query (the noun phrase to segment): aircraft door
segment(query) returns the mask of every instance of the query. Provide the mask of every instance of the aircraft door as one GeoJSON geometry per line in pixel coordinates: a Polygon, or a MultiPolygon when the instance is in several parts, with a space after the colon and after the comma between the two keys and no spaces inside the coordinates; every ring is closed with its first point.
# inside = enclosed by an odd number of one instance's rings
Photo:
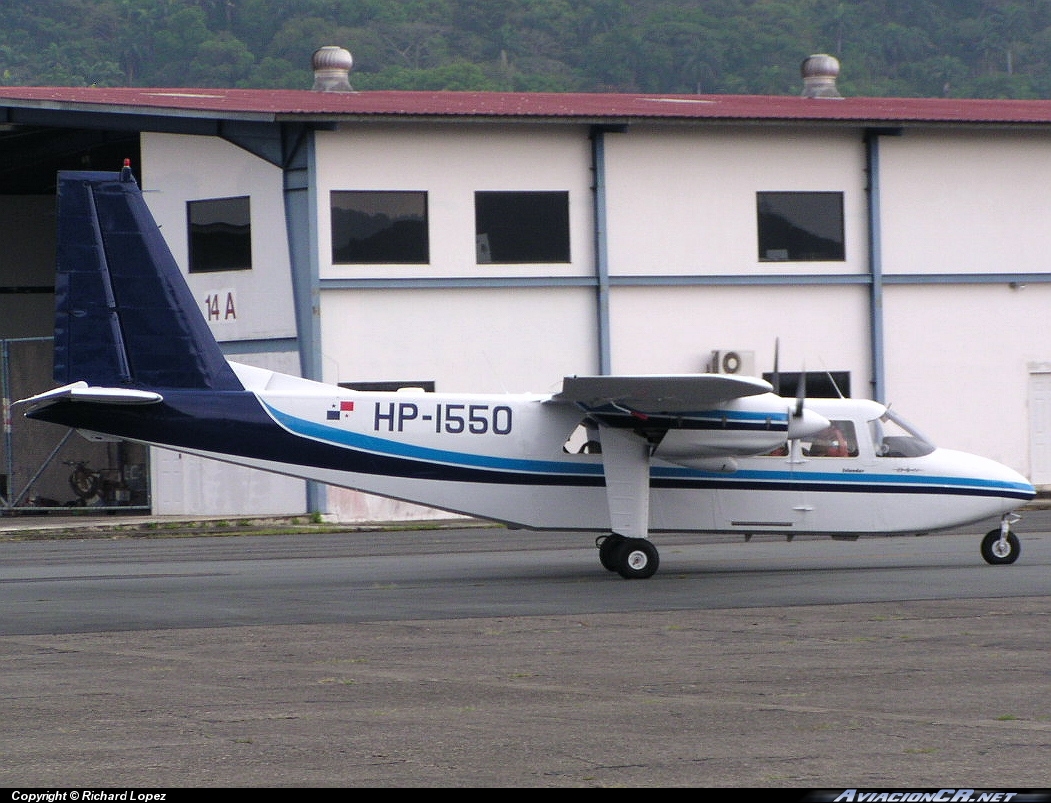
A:
{"type": "Polygon", "coordinates": [[[865,471],[860,464],[863,460],[857,428],[854,421],[843,419],[830,420],[830,426],[809,438],[794,441],[793,482],[798,490],[792,510],[799,529],[815,532],[837,532],[843,530],[844,521],[849,527],[865,526],[865,522],[856,521],[856,517],[866,515],[854,502],[849,493],[831,493],[828,489],[848,475],[865,471]]]}
{"type": "Polygon", "coordinates": [[[765,533],[789,533],[803,530],[808,523],[808,506],[805,492],[798,479],[809,461],[796,441],[788,442],[766,454],[738,459],[738,471],[719,487],[718,510],[722,529],[754,535],[765,533]]]}

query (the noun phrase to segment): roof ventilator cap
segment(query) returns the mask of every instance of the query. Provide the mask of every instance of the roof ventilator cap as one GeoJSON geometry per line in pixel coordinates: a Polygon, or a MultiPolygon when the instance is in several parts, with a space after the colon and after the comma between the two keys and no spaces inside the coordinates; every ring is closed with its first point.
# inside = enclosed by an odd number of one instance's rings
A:
{"type": "Polygon", "coordinates": [[[336,46],[324,46],[313,52],[312,61],[314,77],[313,91],[326,92],[352,92],[353,89],[349,82],[349,73],[353,64],[352,54],[346,49],[336,46]]]}
{"type": "Polygon", "coordinates": [[[801,73],[803,81],[802,97],[841,99],[842,97],[836,85],[836,80],[840,71],[839,61],[835,57],[825,54],[816,54],[808,57],[801,63],[801,73]]]}

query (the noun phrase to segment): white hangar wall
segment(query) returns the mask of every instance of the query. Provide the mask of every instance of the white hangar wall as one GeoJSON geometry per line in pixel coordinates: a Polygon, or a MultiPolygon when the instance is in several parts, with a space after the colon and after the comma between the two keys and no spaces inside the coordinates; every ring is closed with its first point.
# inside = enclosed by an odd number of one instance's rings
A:
{"type": "Polygon", "coordinates": [[[563,376],[594,372],[594,292],[580,288],[463,288],[383,290],[329,290],[323,295],[323,347],[326,382],[410,381],[434,380],[437,390],[492,393],[509,392],[558,392],[563,376]]]}
{"type": "MultiPolygon", "coordinates": [[[[211,137],[158,134],[141,135],[142,180],[144,196],[211,327],[219,343],[236,341],[231,358],[245,363],[291,373],[300,372],[297,352],[267,350],[266,341],[296,338],[296,330],[280,169],[225,141],[211,137]],[[252,270],[188,274],[188,201],[248,196],[249,200],[252,247],[252,270]],[[252,341],[260,341],[260,349],[241,354],[235,352],[252,341]],[[208,302],[217,296],[221,299],[217,307],[208,302]]],[[[304,481],[157,448],[151,450],[152,510],[157,514],[267,515],[303,513],[307,504],[304,481]]]]}
{"type": "Polygon", "coordinates": [[[487,278],[495,276],[578,276],[593,275],[590,146],[586,126],[492,125],[436,125],[420,124],[392,126],[378,125],[341,126],[337,131],[316,133],[318,238],[320,246],[320,274],[322,279],[361,278],[487,278]],[[427,191],[430,257],[427,265],[333,265],[331,257],[330,192],[340,190],[427,191]],[[474,192],[485,191],[569,191],[570,263],[510,264],[479,264],[476,258],[474,192]]]}
{"type": "Polygon", "coordinates": [[[145,198],[191,288],[219,342],[287,338],[296,336],[281,170],[235,146],[215,137],[156,134],[143,134],[141,148],[143,189],[145,198]],[[189,274],[187,201],[248,196],[251,216],[252,269],[189,274]],[[218,315],[208,316],[206,300],[210,294],[233,292],[235,315],[229,315],[224,302],[218,315]]]}
{"type": "Polygon", "coordinates": [[[703,371],[713,350],[744,350],[756,352],[756,373],[772,370],[775,339],[779,339],[782,370],[851,370],[854,395],[868,395],[871,373],[868,343],[868,291],[860,286],[687,285],[692,278],[781,276],[785,277],[862,275],[868,271],[864,142],[860,132],[795,128],[757,129],[732,126],[697,128],[632,126],[625,134],[606,136],[609,270],[612,277],[664,277],[683,285],[617,287],[611,295],[611,365],[614,373],[703,371]],[[757,225],[758,192],[842,192],[845,257],[843,261],[760,261],[757,225]]]}
{"type": "Polygon", "coordinates": [[[339,280],[377,278],[406,280],[404,287],[377,290],[323,289],[322,336],[325,379],[332,382],[419,379],[435,379],[440,390],[523,392],[558,387],[564,374],[594,372],[597,364],[595,293],[578,287],[513,288],[438,286],[413,287],[411,282],[429,280],[511,278],[552,278],[556,280],[594,275],[590,157],[587,130],[581,127],[493,126],[367,126],[317,134],[318,221],[321,278],[339,280]],[[333,265],[331,249],[330,192],[343,190],[426,191],[430,263],[409,265],[333,265]],[[565,263],[478,264],[475,241],[475,191],[568,191],[570,259],[565,263]]]}
{"type": "MultiPolygon", "coordinates": [[[[692,373],[706,370],[712,350],[754,351],[756,375],[773,370],[775,342],[780,341],[779,368],[785,372],[835,370],[851,370],[852,396],[870,397],[869,372],[861,367],[869,364],[867,319],[868,313],[867,289],[855,286],[814,287],[766,287],[690,286],[618,288],[612,295],[610,316],[617,322],[612,336],[613,373],[692,373]]],[[[781,388],[784,395],[792,395],[795,388],[781,388]]]]}
{"type": "Polygon", "coordinates": [[[611,275],[709,275],[863,273],[868,269],[865,248],[865,153],[860,132],[822,131],[782,127],[759,130],[729,126],[703,128],[632,126],[622,135],[606,135],[607,207],[611,275]],[[846,262],[759,262],[757,230],[757,193],[772,191],[843,192],[846,262]]]}
{"type": "Polygon", "coordinates": [[[900,275],[970,279],[999,274],[1048,274],[1051,270],[1051,196],[1047,193],[1051,169],[1051,144],[1044,133],[1004,131],[978,133],[906,130],[902,136],[881,138],[883,269],[888,282],[884,295],[887,398],[912,417],[940,445],[976,452],[1000,461],[1033,478],[1039,484],[1051,481],[1032,472],[1034,431],[1045,424],[1027,402],[1033,377],[1032,364],[1047,360],[1051,350],[1051,327],[1047,326],[1051,286],[1039,283],[1008,283],[888,284],[900,275]]]}
{"type": "Polygon", "coordinates": [[[880,141],[884,271],[889,274],[1048,272],[1051,268],[1051,228],[1048,224],[1049,199],[1048,181],[1051,176],[1051,144],[1046,133],[1004,131],[976,133],[908,129],[899,137],[883,137],[880,141]]]}
{"type": "Polygon", "coordinates": [[[1051,305],[1051,284],[1034,284],[1015,290],[1005,284],[948,286],[890,287],[885,294],[888,401],[913,421],[939,445],[984,455],[1030,476],[1031,468],[1031,432],[1039,423],[1027,401],[1032,376],[1031,365],[1051,355],[1051,333],[1046,323],[1051,305]]]}

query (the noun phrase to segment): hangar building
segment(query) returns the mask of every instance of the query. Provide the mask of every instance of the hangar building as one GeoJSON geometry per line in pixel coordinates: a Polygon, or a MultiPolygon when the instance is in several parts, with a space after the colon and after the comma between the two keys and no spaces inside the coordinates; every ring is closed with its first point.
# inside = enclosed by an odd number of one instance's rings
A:
{"type": "MultiPolygon", "coordinates": [[[[0,87],[0,321],[5,401],[51,387],[49,357],[54,277],[54,188],[57,169],[114,169],[130,158],[150,206],[226,354],[241,361],[354,387],[407,385],[487,392],[555,391],[570,373],[771,372],[778,341],[781,369],[833,375],[850,395],[889,401],[938,443],[998,459],[1044,486],[1051,485],[1051,196],[1051,101],[838,98],[830,72],[823,89],[794,97],[352,91],[339,67],[340,49],[325,49],[331,57],[313,90],[0,87]]],[[[321,510],[341,520],[386,520],[434,514],[397,503],[156,450],[151,456],[93,452],[90,466],[134,473],[134,498],[158,513],[277,514],[321,510]]],[[[69,473],[85,447],[20,432],[18,415],[6,415],[0,497],[25,504],[30,483],[69,473]]]]}

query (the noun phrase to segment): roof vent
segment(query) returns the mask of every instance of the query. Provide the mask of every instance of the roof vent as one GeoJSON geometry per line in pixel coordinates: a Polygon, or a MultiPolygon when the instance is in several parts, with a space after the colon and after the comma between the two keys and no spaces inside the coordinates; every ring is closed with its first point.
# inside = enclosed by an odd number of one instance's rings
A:
{"type": "Polygon", "coordinates": [[[840,69],[839,61],[833,56],[825,54],[816,54],[808,57],[801,63],[801,73],[803,80],[802,97],[842,99],[837,87],[836,82],[840,69]]]}
{"type": "Polygon", "coordinates": [[[336,46],[324,46],[313,52],[312,61],[314,77],[313,91],[328,92],[349,92],[353,91],[349,81],[349,73],[353,64],[353,59],[349,50],[336,46]]]}

